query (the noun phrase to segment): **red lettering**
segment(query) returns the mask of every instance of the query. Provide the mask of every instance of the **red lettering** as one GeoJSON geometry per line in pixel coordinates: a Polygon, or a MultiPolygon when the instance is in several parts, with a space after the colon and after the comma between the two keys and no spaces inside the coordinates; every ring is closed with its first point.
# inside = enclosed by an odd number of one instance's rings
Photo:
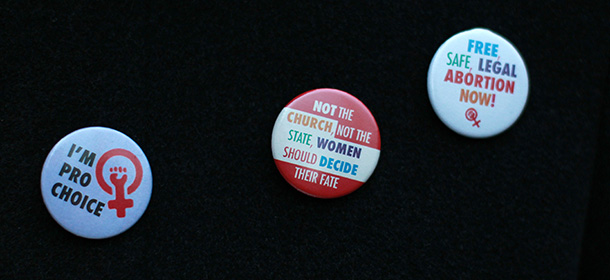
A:
{"type": "Polygon", "coordinates": [[[482,88],[481,81],[482,83],[483,77],[483,76],[477,74],[475,77],[475,79],[474,86],[477,87],[482,88]]]}
{"type": "Polygon", "coordinates": [[[447,73],[445,77],[444,82],[449,81],[449,82],[453,82],[453,72],[450,68],[447,72],[447,73]]]}
{"type": "Polygon", "coordinates": [[[463,73],[461,71],[457,71],[456,69],[455,82],[457,84],[461,84],[463,81],[463,73]]]}

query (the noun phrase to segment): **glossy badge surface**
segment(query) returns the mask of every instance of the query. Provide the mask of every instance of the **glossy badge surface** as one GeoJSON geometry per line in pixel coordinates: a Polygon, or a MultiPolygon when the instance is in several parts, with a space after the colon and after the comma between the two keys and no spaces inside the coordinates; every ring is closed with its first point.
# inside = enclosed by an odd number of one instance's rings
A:
{"type": "Polygon", "coordinates": [[[284,178],[296,189],[308,195],[320,198],[334,198],[346,195],[354,191],[364,184],[374,171],[380,155],[380,136],[376,121],[366,106],[355,97],[345,92],[334,89],[316,89],[302,94],[295,98],[282,110],[275,123],[272,135],[272,152],[277,167],[284,178]]]}
{"type": "Polygon", "coordinates": [[[41,177],[41,189],[44,202],[52,217],[65,229],[78,236],[95,239],[108,238],[124,232],[137,222],[147,208],[152,193],[152,176],[149,164],[143,152],[137,144],[127,136],[115,130],[101,127],[88,127],[73,132],[63,138],[53,147],[44,164],[41,177]]]}
{"type": "Polygon", "coordinates": [[[443,123],[456,132],[467,137],[478,138],[490,137],[501,133],[514,124],[521,114],[528,98],[529,82],[527,70],[523,60],[516,48],[508,41],[502,37],[486,29],[477,28],[456,34],[441,45],[432,60],[428,74],[428,91],[430,100],[434,110],[443,123]]]}

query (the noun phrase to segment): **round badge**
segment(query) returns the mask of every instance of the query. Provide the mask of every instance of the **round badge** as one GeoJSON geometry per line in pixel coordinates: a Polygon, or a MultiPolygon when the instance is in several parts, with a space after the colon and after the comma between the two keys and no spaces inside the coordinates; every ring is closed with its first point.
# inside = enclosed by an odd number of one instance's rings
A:
{"type": "Polygon", "coordinates": [[[478,138],[490,137],[501,133],[514,124],[521,114],[528,98],[529,82],[527,70],[524,61],[514,46],[504,38],[486,29],[477,28],[456,34],[441,45],[432,60],[428,74],[428,91],[430,100],[434,110],[443,123],[456,132],[467,137],[478,138]]]}
{"type": "Polygon", "coordinates": [[[293,99],[281,112],[276,120],[272,134],[272,152],[277,167],[284,178],[296,189],[308,195],[320,198],[334,198],[346,195],[354,191],[364,184],[374,171],[380,155],[380,139],[379,130],[374,118],[366,106],[355,97],[345,92],[334,89],[316,89],[302,94],[293,99]]]}
{"type": "Polygon", "coordinates": [[[72,132],[57,143],[50,152],[44,164],[41,177],[41,189],[44,202],[51,215],[62,227],[78,236],[95,239],[107,238],[120,234],[136,223],[147,208],[152,193],[152,176],[150,167],[145,155],[138,145],[127,136],[115,130],[101,127],[89,127],[72,132]]]}

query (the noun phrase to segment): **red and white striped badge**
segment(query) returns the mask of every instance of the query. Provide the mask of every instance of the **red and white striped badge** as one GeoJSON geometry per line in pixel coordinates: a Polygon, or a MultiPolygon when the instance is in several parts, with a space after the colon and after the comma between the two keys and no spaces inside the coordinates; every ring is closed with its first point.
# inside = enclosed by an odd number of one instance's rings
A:
{"type": "Polygon", "coordinates": [[[275,162],[282,176],[296,189],[311,196],[322,198],[334,198],[346,195],[356,190],[366,182],[373,172],[377,164],[380,153],[380,138],[378,126],[374,118],[368,109],[360,100],[345,92],[334,89],[316,89],[302,94],[293,99],[281,112],[276,120],[272,135],[272,151],[275,162]]]}

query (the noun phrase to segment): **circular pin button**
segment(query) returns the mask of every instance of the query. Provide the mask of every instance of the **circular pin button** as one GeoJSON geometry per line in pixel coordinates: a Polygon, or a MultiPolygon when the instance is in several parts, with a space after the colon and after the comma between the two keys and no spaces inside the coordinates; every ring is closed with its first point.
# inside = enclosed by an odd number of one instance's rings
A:
{"type": "Polygon", "coordinates": [[[443,123],[456,132],[467,137],[478,138],[490,137],[501,133],[514,124],[521,114],[528,98],[529,82],[527,70],[524,61],[515,47],[508,41],[502,37],[486,29],[477,28],[456,34],[441,45],[432,60],[428,74],[428,91],[430,100],[434,110],[443,123]]]}
{"type": "Polygon", "coordinates": [[[101,127],[88,127],[73,132],[61,139],[53,148],[47,157],[42,170],[41,181],[41,189],[44,202],[52,217],[65,229],[78,236],[94,239],[108,238],[120,234],[135,224],[146,210],[152,191],[152,176],[150,167],[146,157],[138,145],[126,135],[113,129],[101,127]]]}
{"type": "Polygon", "coordinates": [[[290,101],[277,117],[272,134],[272,152],[277,168],[288,183],[298,190],[310,196],[321,198],[334,198],[346,195],[354,191],[364,184],[374,171],[380,155],[380,139],[379,130],[374,118],[368,109],[360,100],[345,92],[334,89],[316,89],[302,94],[290,101]]]}

